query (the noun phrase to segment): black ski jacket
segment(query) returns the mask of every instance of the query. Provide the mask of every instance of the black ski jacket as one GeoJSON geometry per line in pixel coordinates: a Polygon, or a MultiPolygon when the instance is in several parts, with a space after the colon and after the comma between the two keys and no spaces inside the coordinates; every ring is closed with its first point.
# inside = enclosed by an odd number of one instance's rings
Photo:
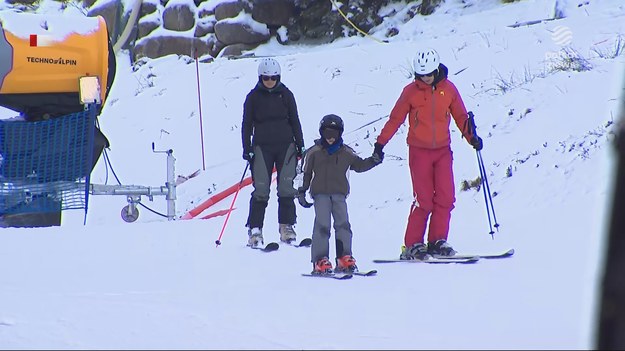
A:
{"type": "Polygon", "coordinates": [[[288,144],[293,143],[300,148],[304,147],[303,135],[301,125],[298,114],[296,102],[293,93],[283,84],[280,81],[277,86],[270,90],[264,87],[260,79],[255,88],[250,91],[246,97],[244,104],[242,126],[242,135],[243,149],[245,153],[253,151],[253,145],[282,144],[288,144]]]}

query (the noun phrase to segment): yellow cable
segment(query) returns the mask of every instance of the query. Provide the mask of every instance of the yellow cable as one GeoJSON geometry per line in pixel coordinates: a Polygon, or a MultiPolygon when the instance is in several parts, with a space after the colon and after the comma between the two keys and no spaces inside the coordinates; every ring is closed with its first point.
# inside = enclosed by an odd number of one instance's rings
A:
{"type": "Polygon", "coordinates": [[[378,39],[370,35],[359,28],[349,19],[347,17],[341,10],[335,0],[331,0],[331,1],[340,14],[352,27],[365,36],[370,38],[381,43],[387,43],[389,42],[385,40],[383,41],[378,39]]]}

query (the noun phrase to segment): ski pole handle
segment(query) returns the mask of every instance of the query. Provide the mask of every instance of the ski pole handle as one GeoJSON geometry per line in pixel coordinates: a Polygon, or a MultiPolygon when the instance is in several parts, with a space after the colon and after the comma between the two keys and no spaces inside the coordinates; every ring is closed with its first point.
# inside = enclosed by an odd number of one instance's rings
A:
{"type": "Polygon", "coordinates": [[[471,129],[472,135],[477,136],[475,120],[474,119],[474,115],[472,111],[468,111],[469,128],[471,129]]]}

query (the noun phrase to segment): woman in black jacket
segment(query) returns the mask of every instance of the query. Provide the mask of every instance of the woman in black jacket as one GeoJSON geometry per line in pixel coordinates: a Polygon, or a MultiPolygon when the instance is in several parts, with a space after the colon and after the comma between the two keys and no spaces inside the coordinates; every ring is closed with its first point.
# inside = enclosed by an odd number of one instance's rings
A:
{"type": "Polygon", "coordinates": [[[251,195],[248,219],[246,225],[249,237],[248,246],[256,246],[263,241],[262,231],[265,213],[269,198],[272,174],[275,167],[277,173],[278,216],[280,240],[289,244],[297,238],[293,226],[296,222],[296,211],[294,201],[297,192],[293,187],[293,181],[296,174],[296,166],[304,151],[304,140],[294,95],[281,81],[281,71],[279,63],[275,59],[265,58],[258,65],[258,82],[246,97],[243,114],[242,129],[243,158],[250,163],[254,189],[251,195]]]}

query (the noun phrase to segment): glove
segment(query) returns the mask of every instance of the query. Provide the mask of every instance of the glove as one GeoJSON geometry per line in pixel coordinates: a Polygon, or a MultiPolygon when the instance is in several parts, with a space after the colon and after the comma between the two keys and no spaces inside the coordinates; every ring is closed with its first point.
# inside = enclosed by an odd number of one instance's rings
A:
{"type": "Polygon", "coordinates": [[[383,151],[384,145],[381,144],[377,142],[374,145],[374,149],[373,154],[375,157],[376,155],[379,160],[379,164],[380,163],[383,161],[384,157],[384,153],[383,151]]]}
{"type": "Polygon", "coordinates": [[[474,135],[470,141],[470,144],[473,146],[476,151],[480,151],[483,147],[483,143],[481,138],[479,136],[475,135],[475,137],[474,135]]]}
{"type": "Polygon", "coordinates": [[[302,158],[305,152],[305,148],[302,144],[301,146],[296,146],[296,152],[297,158],[298,160],[302,158]]]}
{"type": "Polygon", "coordinates": [[[382,164],[382,160],[377,153],[374,152],[371,157],[371,158],[376,165],[380,164],[381,162],[382,164]]]}
{"type": "Polygon", "coordinates": [[[244,152],[242,158],[243,156],[243,159],[249,162],[253,162],[252,161],[255,155],[254,152],[250,151],[246,152],[244,152]]]}
{"type": "Polygon", "coordinates": [[[298,191],[297,199],[300,205],[305,208],[309,208],[314,205],[313,204],[313,203],[308,202],[306,198],[306,190],[302,188],[299,188],[298,191]]]}

